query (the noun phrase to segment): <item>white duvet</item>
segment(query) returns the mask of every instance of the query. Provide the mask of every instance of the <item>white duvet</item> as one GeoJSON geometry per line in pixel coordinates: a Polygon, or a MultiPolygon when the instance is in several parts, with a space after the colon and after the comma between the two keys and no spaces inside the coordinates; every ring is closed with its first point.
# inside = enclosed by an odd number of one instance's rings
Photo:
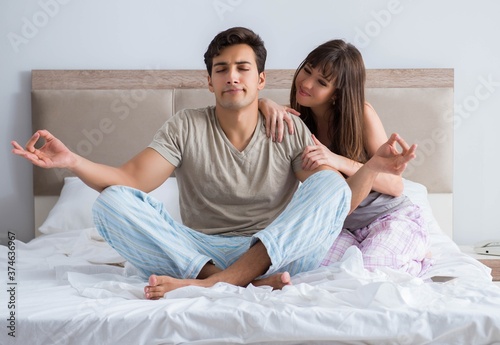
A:
{"type": "MultiPolygon", "coordinates": [[[[134,274],[134,268],[116,266],[124,260],[97,236],[93,228],[42,236],[26,244],[16,241],[16,338],[9,336],[7,325],[0,327],[0,344],[223,344],[246,343],[281,344],[493,344],[500,341],[500,288],[492,283],[489,269],[459,251],[455,244],[437,229],[432,230],[432,248],[435,264],[425,277],[417,278],[387,269],[371,272],[364,269],[361,254],[357,248],[351,247],[340,262],[292,278],[293,285],[277,292],[265,287],[240,288],[226,284],[219,284],[211,288],[186,287],[166,294],[165,298],[157,301],[144,300],[143,293],[144,281],[134,274]],[[431,275],[451,275],[459,278],[444,284],[429,282],[431,275]]],[[[2,326],[8,320],[7,285],[0,292],[2,326]]],[[[0,249],[0,267],[6,272],[7,248],[3,245],[0,249]]]]}

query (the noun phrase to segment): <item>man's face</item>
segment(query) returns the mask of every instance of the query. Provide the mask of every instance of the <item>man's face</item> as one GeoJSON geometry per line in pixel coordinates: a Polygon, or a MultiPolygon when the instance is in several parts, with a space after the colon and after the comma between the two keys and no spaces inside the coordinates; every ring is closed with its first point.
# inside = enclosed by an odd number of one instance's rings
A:
{"type": "Polygon", "coordinates": [[[209,84],[209,90],[215,94],[217,106],[226,109],[239,110],[244,108],[253,103],[258,101],[258,91],[264,88],[265,82],[265,75],[263,72],[259,74],[257,68],[255,54],[250,46],[243,44],[238,44],[223,49],[219,55],[213,58],[212,71],[212,75],[208,78],[209,84]]]}

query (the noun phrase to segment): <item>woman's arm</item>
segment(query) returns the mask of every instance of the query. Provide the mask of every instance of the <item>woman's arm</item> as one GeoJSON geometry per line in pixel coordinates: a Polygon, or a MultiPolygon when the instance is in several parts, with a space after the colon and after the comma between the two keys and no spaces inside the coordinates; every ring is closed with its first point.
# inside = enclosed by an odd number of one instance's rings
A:
{"type": "MultiPolygon", "coordinates": [[[[313,136],[316,145],[307,147],[302,155],[304,169],[313,169],[320,165],[328,165],[337,170],[348,177],[353,176],[363,165],[363,164],[331,152],[328,148],[321,143],[313,136]]],[[[378,116],[372,106],[367,103],[365,107],[364,128],[365,148],[368,154],[368,158],[373,157],[380,146],[387,142],[388,138],[384,128],[378,116]]],[[[373,190],[385,194],[396,196],[402,195],[403,189],[403,184],[401,176],[384,173],[379,173],[373,184],[373,190]]]]}
{"type": "Polygon", "coordinates": [[[293,135],[294,131],[293,122],[291,118],[290,113],[295,115],[300,116],[300,113],[293,109],[287,106],[283,106],[278,104],[271,100],[266,98],[259,98],[259,109],[265,118],[266,119],[265,123],[266,131],[267,136],[272,138],[274,142],[275,141],[281,142],[283,138],[284,130],[284,121],[288,128],[289,134],[293,135]]]}
{"type": "MultiPolygon", "coordinates": [[[[374,108],[369,103],[365,103],[364,120],[364,130],[365,148],[368,154],[368,158],[373,157],[381,145],[383,145],[388,139],[386,132],[380,119],[374,108]]],[[[395,196],[400,196],[403,192],[403,182],[401,176],[397,175],[382,173],[376,178],[374,185],[374,190],[384,194],[395,196]]]]}

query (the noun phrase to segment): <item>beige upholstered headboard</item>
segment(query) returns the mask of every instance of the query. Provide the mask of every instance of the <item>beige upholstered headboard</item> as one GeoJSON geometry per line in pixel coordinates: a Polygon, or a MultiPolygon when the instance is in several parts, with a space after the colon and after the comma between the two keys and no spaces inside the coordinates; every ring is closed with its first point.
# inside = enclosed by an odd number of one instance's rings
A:
{"type": "MultiPolygon", "coordinates": [[[[214,96],[207,90],[207,73],[203,70],[32,70],[32,104],[33,130],[45,128],[61,139],[68,147],[91,160],[112,165],[120,165],[148,145],[157,129],[170,116],[180,109],[206,106],[214,103],[214,96]]],[[[408,167],[404,177],[426,185],[430,194],[446,195],[450,202],[453,184],[453,124],[452,120],[454,75],[452,69],[384,69],[386,70],[367,70],[366,98],[374,107],[380,116],[388,133],[398,132],[410,143],[419,143],[418,158],[408,167]]],[[[34,186],[36,222],[40,223],[61,189],[64,177],[70,175],[65,171],[41,169],[34,167],[34,186]]],[[[260,94],[284,104],[288,103],[293,70],[268,70],[266,88],[260,94]]]]}

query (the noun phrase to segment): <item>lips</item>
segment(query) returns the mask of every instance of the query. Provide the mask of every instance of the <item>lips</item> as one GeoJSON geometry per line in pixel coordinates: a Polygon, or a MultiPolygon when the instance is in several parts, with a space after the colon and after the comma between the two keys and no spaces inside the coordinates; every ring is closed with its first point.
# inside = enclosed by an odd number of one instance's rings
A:
{"type": "Polygon", "coordinates": [[[227,89],[222,92],[224,93],[228,93],[232,94],[233,93],[237,93],[241,91],[243,91],[243,89],[233,88],[229,89],[227,89]]]}
{"type": "Polygon", "coordinates": [[[297,89],[297,93],[302,96],[305,96],[306,97],[311,95],[306,92],[300,87],[297,89]]]}

